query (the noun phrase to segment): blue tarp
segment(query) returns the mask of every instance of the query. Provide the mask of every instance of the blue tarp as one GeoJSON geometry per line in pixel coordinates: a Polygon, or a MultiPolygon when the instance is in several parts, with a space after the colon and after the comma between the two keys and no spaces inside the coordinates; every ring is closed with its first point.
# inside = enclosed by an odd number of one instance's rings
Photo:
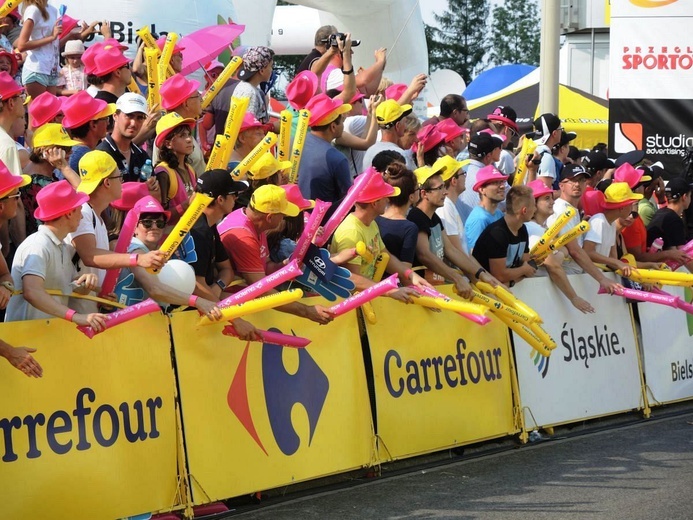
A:
{"type": "Polygon", "coordinates": [[[521,64],[498,66],[483,72],[469,84],[462,94],[467,100],[480,98],[497,92],[505,88],[533,71],[537,67],[521,64]]]}

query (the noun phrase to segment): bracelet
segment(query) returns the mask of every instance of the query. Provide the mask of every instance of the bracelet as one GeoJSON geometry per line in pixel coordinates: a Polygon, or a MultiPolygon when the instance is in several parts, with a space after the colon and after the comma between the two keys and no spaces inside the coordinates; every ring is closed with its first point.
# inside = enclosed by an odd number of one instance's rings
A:
{"type": "Polygon", "coordinates": [[[349,75],[354,73],[354,68],[352,67],[351,69],[347,70],[341,69],[341,72],[345,75],[349,75]]]}
{"type": "Polygon", "coordinates": [[[2,281],[4,282],[0,282],[0,286],[4,287],[9,291],[14,294],[15,288],[12,281],[2,281]]]}
{"type": "Polygon", "coordinates": [[[475,279],[479,280],[480,275],[487,271],[482,267],[480,268],[479,268],[475,274],[475,279]]]}
{"type": "Polygon", "coordinates": [[[198,296],[196,295],[191,295],[188,301],[188,306],[193,307],[195,307],[198,299],[198,296]]]}
{"type": "Polygon", "coordinates": [[[76,313],[76,311],[72,309],[68,309],[65,314],[64,319],[71,322],[73,317],[76,313]]]}
{"type": "Polygon", "coordinates": [[[404,280],[410,280],[412,279],[413,271],[411,268],[405,271],[402,278],[404,280]]]}
{"type": "Polygon", "coordinates": [[[138,257],[139,255],[135,253],[131,253],[129,259],[129,266],[132,267],[137,267],[138,263],[138,257]]]}

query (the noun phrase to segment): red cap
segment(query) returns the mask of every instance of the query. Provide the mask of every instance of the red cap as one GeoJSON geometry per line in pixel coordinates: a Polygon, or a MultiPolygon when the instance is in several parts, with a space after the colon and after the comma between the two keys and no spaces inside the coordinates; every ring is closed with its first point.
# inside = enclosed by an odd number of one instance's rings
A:
{"type": "Polygon", "coordinates": [[[180,105],[197,92],[200,86],[200,82],[186,79],[182,74],[178,73],[166,80],[161,87],[160,91],[162,107],[167,110],[171,110],[180,105]]]}
{"type": "Polygon", "coordinates": [[[289,84],[285,90],[288,102],[294,108],[299,110],[303,109],[315,94],[318,86],[318,79],[314,72],[308,70],[299,72],[289,84]]]}
{"type": "Polygon", "coordinates": [[[24,88],[15,82],[15,81],[9,73],[4,71],[0,73],[0,100],[5,100],[23,92],[24,88]]]}

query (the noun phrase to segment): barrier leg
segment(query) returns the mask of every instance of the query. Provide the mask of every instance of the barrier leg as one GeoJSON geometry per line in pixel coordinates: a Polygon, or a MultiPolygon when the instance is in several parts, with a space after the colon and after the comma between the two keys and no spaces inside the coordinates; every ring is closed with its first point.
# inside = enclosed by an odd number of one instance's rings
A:
{"type": "Polygon", "coordinates": [[[642,347],[637,328],[633,305],[638,305],[637,304],[630,304],[629,309],[633,330],[634,338],[636,345],[636,353],[639,369],[639,373],[643,403],[643,416],[648,419],[651,415],[651,409],[647,394],[647,388],[644,377],[643,363],[641,357],[642,347]]]}
{"type": "Polygon", "coordinates": [[[525,426],[524,416],[521,401],[521,397],[519,389],[519,382],[514,360],[515,352],[513,339],[509,328],[507,329],[509,349],[509,359],[511,379],[511,384],[513,400],[513,414],[515,422],[515,427],[520,429],[520,435],[519,437],[522,444],[526,444],[528,442],[529,436],[525,426]]]}

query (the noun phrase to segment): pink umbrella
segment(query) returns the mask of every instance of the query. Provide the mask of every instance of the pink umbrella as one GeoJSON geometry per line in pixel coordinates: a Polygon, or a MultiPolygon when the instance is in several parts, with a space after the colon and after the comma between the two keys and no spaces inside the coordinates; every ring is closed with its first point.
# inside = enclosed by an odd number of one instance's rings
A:
{"type": "Polygon", "coordinates": [[[209,62],[227,49],[238,36],[243,33],[245,26],[231,23],[229,24],[217,25],[205,27],[194,32],[182,38],[178,41],[178,45],[184,47],[183,53],[183,66],[181,72],[184,75],[188,74],[199,68],[203,67],[209,62]]]}

